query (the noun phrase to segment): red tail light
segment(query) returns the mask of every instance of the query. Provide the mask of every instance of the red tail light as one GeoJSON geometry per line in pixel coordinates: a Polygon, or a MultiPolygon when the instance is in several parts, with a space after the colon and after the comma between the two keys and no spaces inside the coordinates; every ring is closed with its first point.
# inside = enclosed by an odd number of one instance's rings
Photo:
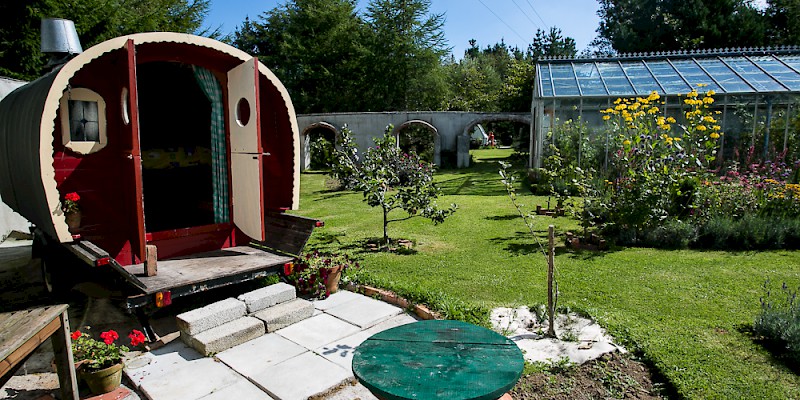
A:
{"type": "Polygon", "coordinates": [[[291,275],[293,271],[294,267],[294,264],[291,262],[284,264],[284,275],[287,276],[291,275]]]}
{"type": "Polygon", "coordinates": [[[316,221],[315,226],[316,227],[324,227],[324,221],[316,221]]]}
{"type": "Polygon", "coordinates": [[[171,292],[169,291],[164,291],[162,292],[157,292],[155,295],[155,301],[156,307],[160,308],[171,305],[171,292]]]}
{"type": "Polygon", "coordinates": [[[102,257],[104,258],[100,258],[95,261],[95,266],[104,266],[110,264],[110,257],[102,257]]]}

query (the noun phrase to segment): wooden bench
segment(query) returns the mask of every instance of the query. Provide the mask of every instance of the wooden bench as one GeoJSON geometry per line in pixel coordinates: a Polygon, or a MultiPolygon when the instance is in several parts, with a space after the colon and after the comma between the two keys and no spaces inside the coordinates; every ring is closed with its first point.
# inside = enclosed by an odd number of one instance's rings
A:
{"type": "Polygon", "coordinates": [[[62,399],[79,400],[78,390],[71,346],[70,331],[67,313],[67,305],[61,305],[47,306],[11,312],[0,313],[0,386],[4,386],[14,373],[31,354],[46,340],[50,338],[53,346],[62,399]]]}

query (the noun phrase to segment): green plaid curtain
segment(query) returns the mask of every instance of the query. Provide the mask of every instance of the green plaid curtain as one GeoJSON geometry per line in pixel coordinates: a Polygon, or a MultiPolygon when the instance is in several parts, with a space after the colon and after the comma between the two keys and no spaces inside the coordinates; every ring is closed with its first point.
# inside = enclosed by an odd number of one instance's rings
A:
{"type": "Polygon", "coordinates": [[[222,223],[229,222],[229,199],[225,126],[223,98],[221,85],[212,72],[202,67],[193,66],[194,73],[196,80],[211,104],[211,141],[213,192],[215,223],[222,223]]]}

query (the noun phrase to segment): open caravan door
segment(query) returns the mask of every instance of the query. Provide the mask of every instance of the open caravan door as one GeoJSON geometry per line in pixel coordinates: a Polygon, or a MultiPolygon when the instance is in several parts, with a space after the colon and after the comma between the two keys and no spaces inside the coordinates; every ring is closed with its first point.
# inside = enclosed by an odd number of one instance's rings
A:
{"type": "Polygon", "coordinates": [[[252,239],[265,241],[263,161],[265,155],[262,148],[261,135],[258,59],[253,58],[228,71],[228,111],[231,119],[230,128],[233,219],[235,226],[252,239]]]}

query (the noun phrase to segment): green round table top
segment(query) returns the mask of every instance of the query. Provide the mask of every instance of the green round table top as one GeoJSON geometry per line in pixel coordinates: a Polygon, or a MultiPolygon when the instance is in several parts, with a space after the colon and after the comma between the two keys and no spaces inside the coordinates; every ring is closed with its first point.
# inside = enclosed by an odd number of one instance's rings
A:
{"type": "Polygon", "coordinates": [[[387,400],[402,399],[495,400],[514,387],[523,372],[524,360],[521,350],[511,340],[488,329],[460,321],[444,320],[429,320],[404,325],[383,331],[370,337],[355,349],[352,366],[355,377],[376,396],[387,400]]]}

